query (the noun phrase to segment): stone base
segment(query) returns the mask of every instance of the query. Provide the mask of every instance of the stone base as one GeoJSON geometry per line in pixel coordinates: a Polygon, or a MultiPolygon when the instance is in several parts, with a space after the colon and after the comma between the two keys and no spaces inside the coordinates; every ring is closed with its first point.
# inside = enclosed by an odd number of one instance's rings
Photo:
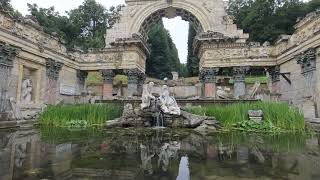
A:
{"type": "MultiPolygon", "coordinates": [[[[166,127],[185,128],[196,128],[202,125],[204,125],[212,127],[211,129],[217,129],[221,128],[220,124],[219,122],[214,119],[216,118],[195,115],[184,111],[181,111],[181,115],[177,115],[163,114],[164,120],[164,126],[166,127]],[[207,122],[204,124],[202,123],[207,122]]],[[[133,110],[130,116],[126,110],[126,114],[120,118],[112,121],[107,121],[106,123],[106,127],[108,128],[121,127],[151,127],[155,126],[155,118],[156,112],[146,110],[142,111],[139,111],[135,110],[135,113],[133,110]]]]}
{"type": "Polygon", "coordinates": [[[103,99],[111,99],[113,96],[113,84],[104,84],[103,87],[103,99]]]}
{"type": "Polygon", "coordinates": [[[216,96],[216,84],[214,83],[205,83],[205,97],[208,98],[215,98],[216,96]]]}

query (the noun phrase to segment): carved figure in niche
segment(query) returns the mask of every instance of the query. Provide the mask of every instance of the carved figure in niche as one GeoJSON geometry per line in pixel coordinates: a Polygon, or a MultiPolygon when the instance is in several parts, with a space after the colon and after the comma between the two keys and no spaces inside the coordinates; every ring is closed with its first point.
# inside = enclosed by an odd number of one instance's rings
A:
{"type": "Polygon", "coordinates": [[[142,95],[142,99],[141,110],[145,109],[151,106],[151,100],[155,100],[156,98],[152,95],[152,91],[154,86],[154,84],[155,83],[151,82],[149,84],[144,86],[142,95]]]}
{"type": "Polygon", "coordinates": [[[164,85],[162,88],[162,90],[161,94],[159,98],[160,102],[160,107],[161,109],[165,114],[180,115],[181,111],[180,112],[180,108],[177,103],[174,97],[171,97],[169,91],[168,86],[164,85]]]}
{"type": "Polygon", "coordinates": [[[31,103],[32,101],[32,92],[33,88],[32,81],[31,79],[25,79],[22,84],[22,102],[27,103],[31,103]]]}

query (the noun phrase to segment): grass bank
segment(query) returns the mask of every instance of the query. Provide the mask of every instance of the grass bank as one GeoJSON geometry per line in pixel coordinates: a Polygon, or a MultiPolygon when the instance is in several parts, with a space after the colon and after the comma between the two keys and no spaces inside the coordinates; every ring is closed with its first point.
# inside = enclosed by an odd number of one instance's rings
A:
{"type": "Polygon", "coordinates": [[[122,112],[122,108],[120,105],[108,104],[99,105],[85,104],[81,104],[77,105],[68,105],[52,106],[48,106],[45,111],[41,114],[39,123],[42,125],[58,127],[78,126],[99,126],[104,125],[105,121],[114,119],[120,117],[122,112]]]}
{"type": "Polygon", "coordinates": [[[221,122],[225,129],[226,130],[235,130],[257,132],[305,132],[305,126],[304,117],[302,113],[296,108],[292,107],[285,103],[263,102],[257,102],[255,103],[240,103],[222,106],[223,105],[214,105],[203,107],[191,107],[186,110],[190,112],[199,115],[212,116],[221,122]],[[248,110],[259,110],[260,109],[264,112],[263,123],[259,124],[249,120],[248,114],[248,110]]]}

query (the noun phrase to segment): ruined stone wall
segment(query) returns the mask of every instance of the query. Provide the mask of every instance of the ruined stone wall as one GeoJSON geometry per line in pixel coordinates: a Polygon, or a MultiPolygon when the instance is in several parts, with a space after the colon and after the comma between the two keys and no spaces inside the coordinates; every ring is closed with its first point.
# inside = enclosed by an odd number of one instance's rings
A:
{"type": "Polygon", "coordinates": [[[319,57],[320,37],[320,16],[319,12],[315,12],[309,14],[295,26],[296,30],[294,34],[290,36],[286,35],[281,37],[275,47],[278,54],[277,59],[277,63],[280,67],[280,73],[283,73],[291,82],[291,85],[282,75],[278,74],[280,80],[279,83],[279,88],[280,100],[284,100],[297,106],[305,112],[305,117],[310,118],[314,118],[319,115],[319,109],[320,97],[319,93],[320,81],[319,57]]]}

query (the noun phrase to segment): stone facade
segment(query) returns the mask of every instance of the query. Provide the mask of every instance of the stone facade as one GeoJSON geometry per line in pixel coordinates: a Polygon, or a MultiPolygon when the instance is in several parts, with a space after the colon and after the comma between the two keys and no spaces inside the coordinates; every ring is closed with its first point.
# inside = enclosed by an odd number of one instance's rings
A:
{"type": "Polygon", "coordinates": [[[158,22],[163,17],[172,18],[178,16],[196,26],[197,34],[194,43],[194,52],[200,59],[200,79],[203,83],[203,95],[209,98],[216,98],[216,79],[219,71],[225,68],[234,68],[235,96],[237,98],[243,95],[246,88],[244,82],[245,72],[238,67],[262,67],[268,69],[270,80],[270,92],[277,94],[280,100],[285,100],[304,109],[314,109],[318,113],[305,113],[312,118],[320,115],[320,74],[318,66],[319,62],[320,33],[320,16],[319,12],[310,13],[295,26],[296,30],[293,35],[282,35],[275,45],[271,46],[267,43],[263,44],[246,42],[249,36],[235,26],[231,17],[227,15],[225,2],[221,0],[177,0],[173,1],[159,0],[126,0],[126,6],[120,11],[121,19],[106,33],[106,48],[98,49],[86,53],[75,51],[68,51],[60,38],[45,33],[39,25],[31,19],[26,18],[15,20],[4,12],[0,12],[0,64],[3,64],[8,47],[18,50],[10,62],[10,85],[6,87],[2,85],[1,98],[6,91],[5,99],[14,98],[21,105],[22,83],[26,78],[32,82],[31,103],[35,105],[48,104],[54,104],[64,101],[72,102],[75,98],[83,93],[83,79],[87,71],[101,71],[104,77],[104,84],[103,93],[105,98],[113,97],[113,88],[112,84],[113,76],[117,73],[126,74],[129,78],[128,96],[133,96],[141,94],[142,85],[145,79],[145,64],[150,51],[146,41],[146,34],[152,24],[158,22]]]}

